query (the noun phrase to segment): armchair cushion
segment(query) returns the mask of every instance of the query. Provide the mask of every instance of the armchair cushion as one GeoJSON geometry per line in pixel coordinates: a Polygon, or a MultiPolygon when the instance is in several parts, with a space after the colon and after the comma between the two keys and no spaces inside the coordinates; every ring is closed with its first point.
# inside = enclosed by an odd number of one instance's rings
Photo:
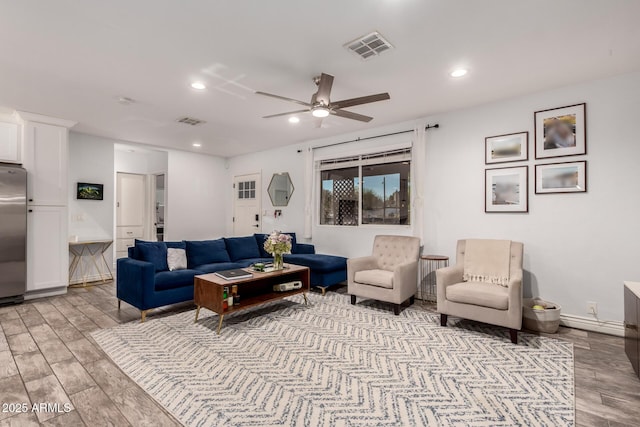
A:
{"type": "Polygon", "coordinates": [[[386,270],[374,269],[372,270],[368,270],[356,271],[354,280],[358,283],[374,286],[390,289],[393,289],[394,272],[386,270]]]}
{"type": "Polygon", "coordinates": [[[446,299],[453,302],[461,303],[486,307],[499,310],[507,310],[509,306],[509,297],[508,288],[494,284],[479,282],[463,282],[452,285],[446,287],[446,299]]]}

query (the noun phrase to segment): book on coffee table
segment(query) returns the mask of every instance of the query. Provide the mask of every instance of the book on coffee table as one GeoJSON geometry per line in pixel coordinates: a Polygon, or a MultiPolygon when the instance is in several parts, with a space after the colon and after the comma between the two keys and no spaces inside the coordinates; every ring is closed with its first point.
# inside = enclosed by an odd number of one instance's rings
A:
{"type": "Polygon", "coordinates": [[[214,274],[224,279],[229,280],[235,280],[249,278],[253,278],[252,274],[242,269],[233,269],[231,270],[227,270],[216,272],[214,274]]]}

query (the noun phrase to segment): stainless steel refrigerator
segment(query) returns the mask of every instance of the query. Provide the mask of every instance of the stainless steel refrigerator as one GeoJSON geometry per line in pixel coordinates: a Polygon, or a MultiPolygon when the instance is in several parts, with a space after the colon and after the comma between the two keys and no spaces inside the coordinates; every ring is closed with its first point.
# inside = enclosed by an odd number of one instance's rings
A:
{"type": "Polygon", "coordinates": [[[22,301],[26,290],[26,251],[27,211],[26,200],[27,174],[26,170],[20,167],[0,163],[0,304],[22,301]]]}

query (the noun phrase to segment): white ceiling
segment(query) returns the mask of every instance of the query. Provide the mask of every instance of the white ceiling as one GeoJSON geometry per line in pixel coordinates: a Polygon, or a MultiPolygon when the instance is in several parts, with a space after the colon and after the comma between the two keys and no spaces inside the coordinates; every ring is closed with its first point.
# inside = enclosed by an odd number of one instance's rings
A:
{"type": "Polygon", "coordinates": [[[293,0],[178,1],[166,0],[56,0],[0,0],[0,105],[78,121],[77,131],[128,141],[229,156],[421,117],[559,86],[640,69],[640,0],[548,0],[526,1],[500,0],[327,0],[320,2],[293,0]],[[326,127],[316,130],[308,117],[295,126],[288,123],[286,117],[266,120],[260,116],[299,109],[297,105],[255,95],[253,91],[260,90],[307,101],[315,90],[312,77],[322,72],[335,75],[332,101],[388,91],[392,100],[350,109],[375,118],[369,124],[333,117],[325,121],[326,127]],[[344,43],[377,29],[396,48],[370,61],[362,61],[342,47],[344,43]],[[174,123],[176,118],[187,115],[208,121],[196,128],[174,123]],[[447,74],[458,66],[469,67],[469,76],[456,80],[447,74]],[[203,80],[210,88],[199,93],[188,86],[194,80],[203,80]],[[119,95],[136,99],[136,103],[127,107],[116,102],[119,95]],[[203,145],[198,150],[190,145],[196,140],[203,145]]]}

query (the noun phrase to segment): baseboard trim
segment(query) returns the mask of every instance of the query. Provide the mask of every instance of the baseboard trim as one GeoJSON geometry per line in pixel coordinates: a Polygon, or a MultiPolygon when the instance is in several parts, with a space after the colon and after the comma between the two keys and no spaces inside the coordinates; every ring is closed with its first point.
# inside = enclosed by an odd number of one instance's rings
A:
{"type": "Polygon", "coordinates": [[[67,293],[67,287],[65,286],[63,287],[53,288],[42,290],[34,291],[30,291],[25,294],[24,297],[25,300],[29,300],[46,297],[58,295],[63,295],[67,293]]]}
{"type": "Polygon", "coordinates": [[[624,324],[620,321],[602,321],[592,318],[566,314],[561,314],[560,319],[560,324],[567,327],[606,334],[615,336],[624,337],[624,324]]]}

